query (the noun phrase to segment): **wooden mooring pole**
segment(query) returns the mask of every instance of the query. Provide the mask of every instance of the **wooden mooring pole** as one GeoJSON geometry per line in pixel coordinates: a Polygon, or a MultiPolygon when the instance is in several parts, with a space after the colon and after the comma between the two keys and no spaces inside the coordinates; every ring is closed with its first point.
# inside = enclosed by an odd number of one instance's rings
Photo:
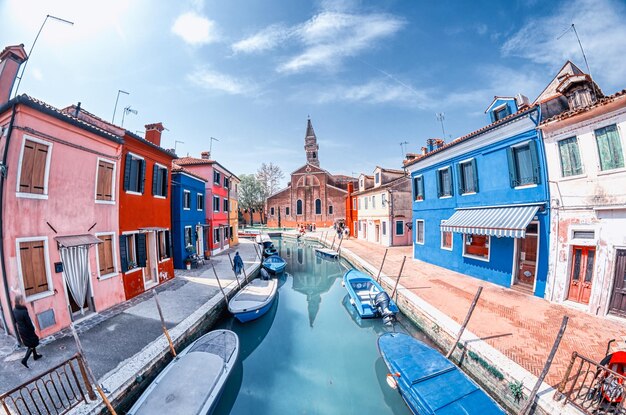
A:
{"type": "Polygon", "coordinates": [[[169,345],[170,350],[174,358],[177,355],[172,341],[168,331],[166,327],[165,322],[162,311],[159,301],[158,296],[156,289],[155,289],[151,291],[153,292],[153,294],[156,304],[160,319],[162,327],[162,329],[165,335],[169,345]]]}
{"type": "Polygon", "coordinates": [[[109,411],[112,415],[117,415],[115,410],[106,396],[102,388],[98,383],[96,378],[88,363],[83,350],[80,340],[73,324],[69,324],[75,341],[77,349],[89,377],[88,381],[92,382],[95,386],[98,393],[102,399],[105,405],[109,411]]]}
{"type": "Polygon", "coordinates": [[[397,290],[398,284],[399,284],[399,280],[401,277],[403,269],[405,264],[406,258],[406,256],[404,256],[403,259],[400,269],[400,270],[396,279],[396,281],[394,285],[394,288],[392,292],[391,297],[393,299],[397,290]]]}
{"type": "Polygon", "coordinates": [[[340,254],[341,246],[342,243],[344,239],[343,235],[341,238],[340,236],[340,239],[337,250],[337,253],[340,254]]]}
{"type": "Polygon", "coordinates": [[[563,316],[562,323],[550,353],[547,359],[543,369],[540,375],[529,396],[525,405],[522,409],[519,414],[521,415],[525,415],[529,414],[533,406],[535,399],[536,395],[548,372],[563,336],[566,329],[569,317],[567,316],[563,316]]]}
{"type": "Polygon", "coordinates": [[[214,274],[220,290],[222,294],[224,297],[226,303],[228,304],[228,299],[226,294],[222,287],[221,283],[217,274],[213,263],[211,263],[213,271],[214,274]]]}
{"type": "Polygon", "coordinates": [[[469,321],[474,310],[483,288],[482,286],[479,286],[477,291],[473,300],[463,323],[457,335],[451,348],[445,357],[448,359],[450,358],[456,348],[458,343],[461,338],[464,331],[469,321]]]}
{"type": "Polygon", "coordinates": [[[384,264],[388,252],[388,248],[386,248],[385,251],[383,259],[379,270],[376,278],[376,282],[379,283],[380,283],[380,277],[384,264]]]}
{"type": "Polygon", "coordinates": [[[333,249],[335,240],[337,234],[335,232],[334,234],[330,248],[331,249],[333,249]]]}

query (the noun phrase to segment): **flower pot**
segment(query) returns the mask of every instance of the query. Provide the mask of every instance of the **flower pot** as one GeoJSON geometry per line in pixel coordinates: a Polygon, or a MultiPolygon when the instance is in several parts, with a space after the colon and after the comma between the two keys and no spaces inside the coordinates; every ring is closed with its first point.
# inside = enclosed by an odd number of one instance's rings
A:
{"type": "Polygon", "coordinates": [[[187,270],[190,270],[191,269],[191,265],[190,263],[186,263],[185,265],[187,270]]]}

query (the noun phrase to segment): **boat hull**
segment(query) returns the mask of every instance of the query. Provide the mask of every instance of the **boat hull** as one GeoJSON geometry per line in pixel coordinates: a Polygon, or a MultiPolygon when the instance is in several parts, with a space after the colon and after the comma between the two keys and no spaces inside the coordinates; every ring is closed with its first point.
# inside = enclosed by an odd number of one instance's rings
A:
{"type": "Polygon", "coordinates": [[[273,264],[263,264],[264,268],[271,273],[276,274],[282,273],[285,269],[286,267],[286,263],[285,263],[278,265],[274,266],[273,264]]]}
{"type": "MultiPolygon", "coordinates": [[[[343,284],[347,291],[350,298],[350,303],[353,305],[360,317],[365,319],[381,317],[373,302],[374,295],[369,292],[378,293],[385,290],[371,277],[354,269],[347,271],[343,277],[343,284]],[[368,287],[362,289],[361,286],[368,287]]],[[[394,301],[390,299],[389,306],[389,310],[395,315],[400,311],[394,301]]]]}
{"type": "Polygon", "coordinates": [[[328,259],[337,259],[339,254],[335,251],[329,249],[323,248],[315,248],[315,251],[317,255],[323,258],[328,259]]]}
{"type": "Polygon", "coordinates": [[[244,323],[255,320],[261,317],[267,313],[270,309],[272,305],[272,301],[266,305],[262,307],[255,310],[251,310],[234,314],[235,318],[242,323],[244,323]]]}
{"type": "Polygon", "coordinates": [[[278,284],[278,280],[274,278],[267,280],[257,278],[240,290],[229,302],[228,309],[239,321],[243,323],[257,319],[267,313],[275,299],[277,292],[278,284]]]}

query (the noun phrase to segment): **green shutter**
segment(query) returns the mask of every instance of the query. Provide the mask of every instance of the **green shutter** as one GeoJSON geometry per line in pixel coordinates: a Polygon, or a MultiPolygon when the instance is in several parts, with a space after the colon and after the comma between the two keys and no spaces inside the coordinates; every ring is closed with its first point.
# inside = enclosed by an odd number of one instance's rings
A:
{"type": "Polygon", "coordinates": [[[537,142],[533,140],[529,143],[529,147],[531,158],[532,163],[533,179],[533,183],[537,184],[541,184],[541,174],[539,160],[538,155],[537,142]]]}
{"type": "Polygon", "coordinates": [[[139,181],[140,185],[139,192],[143,194],[144,193],[145,185],[146,164],[146,160],[140,160],[140,174],[139,181]]]}
{"type": "Polygon", "coordinates": [[[131,153],[127,153],[125,159],[124,180],[124,190],[126,191],[129,189],[130,179],[132,159],[131,153]]]}
{"type": "Polygon", "coordinates": [[[438,170],[437,169],[436,173],[437,193],[439,198],[442,196],[442,189],[441,176],[441,172],[442,171],[438,170]]]}
{"type": "Polygon", "coordinates": [[[513,150],[511,146],[506,149],[507,153],[507,157],[509,173],[510,186],[512,187],[516,187],[518,179],[514,161],[513,150]]]}
{"type": "Polygon", "coordinates": [[[609,170],[624,167],[624,163],[623,152],[618,131],[615,125],[611,125],[597,130],[595,132],[598,149],[600,160],[600,164],[601,170],[609,170]]]}
{"type": "Polygon", "coordinates": [[[457,169],[458,181],[458,188],[459,194],[462,194],[466,192],[466,188],[465,179],[463,175],[462,166],[461,162],[456,165],[457,169]]]}
{"type": "Polygon", "coordinates": [[[146,267],[147,258],[146,251],[146,233],[135,233],[136,247],[136,251],[137,265],[140,267],[146,267]]]}
{"type": "Polygon", "coordinates": [[[452,168],[450,165],[447,169],[449,174],[450,184],[450,189],[449,187],[450,192],[450,196],[453,196],[454,194],[454,180],[452,168]]]}
{"type": "Polygon", "coordinates": [[[472,165],[474,184],[474,190],[477,194],[479,191],[479,184],[477,166],[476,159],[474,159],[471,161],[472,165]]]}
{"type": "Polygon", "coordinates": [[[127,236],[123,235],[119,237],[119,238],[120,260],[121,258],[121,271],[125,273],[128,269],[128,265],[127,250],[126,244],[127,236]]]}
{"type": "Polygon", "coordinates": [[[158,195],[159,183],[159,168],[156,164],[154,166],[153,164],[153,169],[152,188],[152,195],[158,195]]]}

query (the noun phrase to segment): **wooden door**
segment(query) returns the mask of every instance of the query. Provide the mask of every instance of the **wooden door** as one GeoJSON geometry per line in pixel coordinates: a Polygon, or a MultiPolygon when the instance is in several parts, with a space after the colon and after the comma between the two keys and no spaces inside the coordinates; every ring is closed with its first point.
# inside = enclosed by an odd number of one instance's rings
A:
{"type": "Polygon", "coordinates": [[[570,281],[568,296],[568,300],[574,301],[588,305],[591,292],[595,258],[595,247],[586,247],[574,246],[572,253],[572,261],[570,281]]]}
{"type": "Polygon", "coordinates": [[[617,314],[622,316],[626,316],[626,250],[622,249],[618,249],[616,255],[613,294],[610,306],[610,312],[613,314],[617,314]]]}
{"type": "Polygon", "coordinates": [[[537,258],[538,238],[538,234],[529,234],[527,233],[525,238],[519,239],[518,274],[517,279],[519,283],[533,287],[535,282],[536,272],[537,258]]]}

